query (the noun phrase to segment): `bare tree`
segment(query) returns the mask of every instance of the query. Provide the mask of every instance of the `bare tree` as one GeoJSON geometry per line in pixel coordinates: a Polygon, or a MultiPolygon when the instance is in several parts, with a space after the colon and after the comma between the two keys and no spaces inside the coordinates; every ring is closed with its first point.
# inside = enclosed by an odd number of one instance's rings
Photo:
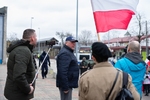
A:
{"type": "Polygon", "coordinates": [[[120,31],[116,30],[112,30],[108,31],[108,32],[103,34],[103,40],[109,40],[116,37],[119,37],[120,33],[120,31]]]}
{"type": "Polygon", "coordinates": [[[73,36],[73,34],[69,32],[64,32],[66,33],[62,32],[56,32],[56,36],[58,36],[61,40],[62,47],[64,43],[64,38],[68,37],[69,36],[73,36]]]}
{"type": "Polygon", "coordinates": [[[11,42],[13,42],[19,40],[17,37],[17,33],[12,33],[8,35],[7,40],[11,42]]]}
{"type": "Polygon", "coordinates": [[[12,42],[15,42],[20,39],[17,38],[17,33],[10,33],[12,34],[8,34],[7,39],[7,47],[5,48],[8,48],[12,42]]]}
{"type": "MultiPolygon", "coordinates": [[[[145,27],[147,27],[146,22],[147,24],[147,19],[146,21],[145,16],[140,13],[139,13],[137,14],[136,15],[136,20],[134,22],[134,26],[131,26],[129,29],[130,33],[134,36],[137,36],[139,43],[141,42],[141,37],[147,34],[145,33],[149,31],[148,29],[150,29],[145,27]]],[[[148,23],[149,23],[149,22],[148,21],[148,23]]]]}
{"type": "Polygon", "coordinates": [[[65,35],[65,37],[72,36],[74,36],[72,33],[68,32],[66,32],[65,35]]]}
{"type": "Polygon", "coordinates": [[[84,30],[80,32],[82,33],[79,35],[79,41],[81,45],[85,45],[86,46],[92,43],[91,42],[92,35],[91,31],[84,30]]]}

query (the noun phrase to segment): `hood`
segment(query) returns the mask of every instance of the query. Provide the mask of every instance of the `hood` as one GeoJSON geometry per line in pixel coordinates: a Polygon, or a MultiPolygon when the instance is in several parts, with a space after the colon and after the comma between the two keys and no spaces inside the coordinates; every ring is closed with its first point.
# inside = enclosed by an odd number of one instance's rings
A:
{"type": "MultiPolygon", "coordinates": [[[[127,60],[129,60],[133,63],[127,63],[128,66],[133,66],[128,68],[130,68],[130,70],[134,71],[138,71],[144,69],[145,69],[146,64],[142,59],[142,57],[140,53],[136,52],[131,52],[133,53],[127,53],[125,56],[125,58],[127,58],[127,60]]],[[[125,59],[125,60],[126,60],[126,59],[125,59]]]]}
{"type": "Polygon", "coordinates": [[[128,66],[133,66],[128,68],[132,71],[138,71],[145,70],[146,66],[144,63],[135,64],[133,63],[129,63],[128,66]]]}
{"type": "Polygon", "coordinates": [[[43,51],[42,55],[46,55],[46,53],[47,52],[43,51]]]}
{"type": "Polygon", "coordinates": [[[8,54],[9,53],[14,49],[19,46],[28,46],[28,47],[31,51],[32,53],[33,47],[33,46],[29,44],[31,42],[27,40],[17,40],[19,41],[12,42],[7,49],[8,54]]]}
{"type": "Polygon", "coordinates": [[[136,52],[130,52],[132,53],[128,53],[124,56],[127,58],[132,61],[132,62],[136,64],[141,63],[145,63],[142,59],[142,57],[140,53],[136,52]]]}

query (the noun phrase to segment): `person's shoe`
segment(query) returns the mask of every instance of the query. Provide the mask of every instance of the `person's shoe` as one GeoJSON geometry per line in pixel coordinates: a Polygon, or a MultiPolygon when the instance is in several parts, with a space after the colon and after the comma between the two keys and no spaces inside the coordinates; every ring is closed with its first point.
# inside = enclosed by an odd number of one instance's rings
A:
{"type": "Polygon", "coordinates": [[[44,79],[44,77],[41,78],[44,79]]]}
{"type": "Polygon", "coordinates": [[[46,74],[45,77],[46,78],[47,78],[46,74]]]}

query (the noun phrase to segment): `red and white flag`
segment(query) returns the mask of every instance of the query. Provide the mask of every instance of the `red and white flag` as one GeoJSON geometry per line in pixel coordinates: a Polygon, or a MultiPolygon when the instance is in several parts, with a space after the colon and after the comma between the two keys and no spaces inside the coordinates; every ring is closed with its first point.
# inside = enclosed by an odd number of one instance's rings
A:
{"type": "Polygon", "coordinates": [[[134,15],[136,11],[136,7],[137,7],[139,0],[91,0],[92,7],[93,11],[94,17],[97,33],[102,32],[106,32],[112,29],[127,29],[129,23],[132,17],[132,15],[134,15]]]}

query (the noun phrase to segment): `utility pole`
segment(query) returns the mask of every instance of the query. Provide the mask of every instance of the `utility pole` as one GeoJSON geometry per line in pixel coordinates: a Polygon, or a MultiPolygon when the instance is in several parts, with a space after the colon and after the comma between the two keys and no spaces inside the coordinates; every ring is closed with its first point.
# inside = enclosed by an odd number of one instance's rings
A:
{"type": "MultiPolygon", "coordinates": [[[[77,0],[76,9],[76,38],[78,41],[78,0],[77,0]]],[[[76,56],[78,59],[78,42],[76,42],[76,56]]]]}
{"type": "Polygon", "coordinates": [[[148,38],[147,25],[147,20],[145,23],[146,36],[146,56],[150,55],[149,54],[148,45],[148,38]]]}

